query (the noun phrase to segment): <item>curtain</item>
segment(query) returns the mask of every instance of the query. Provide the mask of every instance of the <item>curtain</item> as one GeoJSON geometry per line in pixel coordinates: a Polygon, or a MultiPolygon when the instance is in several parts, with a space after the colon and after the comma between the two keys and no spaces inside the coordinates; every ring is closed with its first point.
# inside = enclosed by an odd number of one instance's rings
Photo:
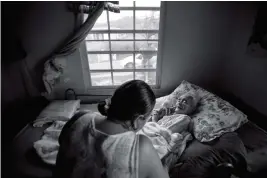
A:
{"type": "Polygon", "coordinates": [[[113,2],[95,1],[84,1],[82,2],[73,2],[69,4],[69,8],[75,13],[78,13],[77,18],[78,22],[82,23],[79,27],[79,28],[75,30],[73,34],[72,34],[65,40],[63,44],[59,46],[51,56],[50,60],[46,61],[44,65],[43,81],[45,86],[46,92],[42,93],[44,96],[49,95],[52,91],[58,80],[62,74],[64,69],[64,64],[63,66],[58,58],[69,55],[76,51],[79,47],[81,42],[85,39],[88,34],[93,27],[96,21],[102,13],[104,9],[108,10],[112,12],[119,13],[119,7],[117,1],[113,2]],[[88,17],[83,24],[83,13],[88,13],[88,17]]]}
{"type": "Polygon", "coordinates": [[[87,35],[93,27],[96,21],[102,13],[104,9],[104,2],[98,2],[95,7],[90,8],[89,14],[87,19],[86,20],[80,27],[80,28],[75,31],[66,41],[63,46],[59,48],[59,49],[54,56],[55,57],[65,56],[70,54],[74,52],[82,41],[85,39],[87,35]]]}

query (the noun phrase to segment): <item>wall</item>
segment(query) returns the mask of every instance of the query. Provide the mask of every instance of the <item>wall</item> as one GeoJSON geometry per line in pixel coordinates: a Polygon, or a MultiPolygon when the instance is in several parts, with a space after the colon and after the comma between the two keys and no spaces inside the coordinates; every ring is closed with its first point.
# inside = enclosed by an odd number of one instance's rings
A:
{"type": "Polygon", "coordinates": [[[234,5],[234,14],[232,18],[231,34],[230,34],[228,47],[225,52],[227,56],[224,60],[224,71],[221,79],[221,86],[225,91],[229,91],[233,93],[238,97],[239,97],[245,102],[253,107],[263,114],[267,115],[267,107],[266,103],[267,99],[267,58],[260,58],[252,57],[246,54],[246,49],[248,42],[250,36],[252,32],[252,29],[257,11],[257,7],[250,3],[240,3],[234,5]]]}
{"type": "MultiPolygon", "coordinates": [[[[65,39],[74,31],[75,23],[75,18],[73,13],[68,10],[66,2],[30,2],[21,13],[21,17],[19,27],[17,31],[18,35],[21,40],[22,45],[26,51],[27,55],[25,59],[27,67],[29,72],[28,76],[32,76],[31,80],[34,82],[35,86],[32,85],[30,89],[32,94],[38,95],[38,93],[34,86],[39,87],[42,83],[41,77],[43,71],[44,63],[47,59],[45,58],[52,53],[55,48],[62,44],[65,39]]],[[[32,83],[28,83],[29,87],[32,83]]]]}
{"type": "Polygon", "coordinates": [[[23,15],[21,26],[18,33],[22,40],[22,43],[29,59],[28,61],[29,67],[34,66],[36,61],[41,58],[45,57],[49,54],[69,35],[73,32],[75,20],[72,12],[68,11],[67,6],[65,2],[34,2],[27,8],[30,10],[25,11],[23,15]],[[29,60],[31,59],[37,59],[35,60],[29,60]]]}
{"type": "MultiPolygon", "coordinates": [[[[34,80],[35,72],[40,72],[42,74],[45,58],[74,31],[75,23],[75,18],[73,13],[69,11],[65,2],[5,2],[3,8],[3,37],[2,35],[3,51],[2,59],[3,65],[3,79],[2,83],[3,95],[3,100],[6,105],[13,102],[17,99],[25,98],[31,96],[38,96],[39,92],[34,84],[34,80]],[[40,64],[41,70],[35,68],[40,64]]],[[[41,78],[38,78],[38,83],[42,83],[41,78]]]]}
{"type": "Polygon", "coordinates": [[[231,4],[226,2],[166,2],[166,14],[163,31],[164,30],[162,54],[162,74],[161,83],[163,93],[167,93],[171,91],[183,80],[187,80],[196,84],[200,84],[201,86],[208,87],[212,86],[217,87],[218,79],[222,70],[221,66],[224,61],[224,55],[226,43],[229,38],[229,34],[231,22],[231,13],[229,13],[229,9],[231,9],[231,4]]]}
{"type": "Polygon", "coordinates": [[[81,60],[82,56],[80,55],[84,54],[78,50],[72,54],[61,59],[65,60],[66,66],[64,69],[62,77],[60,77],[60,81],[59,82],[54,89],[50,97],[52,98],[61,99],[65,97],[65,90],[69,88],[71,88],[75,90],[75,92],[81,94],[86,93],[84,78],[85,78],[85,74],[83,74],[84,71],[82,70],[84,66],[82,64],[83,61],[81,60]]]}
{"type": "MultiPolygon", "coordinates": [[[[45,60],[45,57],[51,53],[53,49],[65,39],[74,29],[74,14],[68,10],[65,2],[3,2],[1,8],[2,16],[1,20],[2,24],[2,34],[1,41],[2,45],[1,72],[1,91],[2,124],[4,125],[3,130],[5,136],[4,139],[10,141],[13,136],[28,122],[34,119],[39,112],[35,113],[42,104],[43,100],[38,100],[36,96],[39,94],[32,82],[30,75],[35,76],[36,66],[38,62],[45,60]],[[14,126],[14,120],[16,120],[16,124],[14,126]],[[11,130],[9,125],[13,125],[11,130]],[[30,107],[31,112],[28,111],[30,107]]],[[[43,82],[40,78],[38,82],[43,82]]],[[[43,62],[41,67],[43,68],[43,62]]]]}

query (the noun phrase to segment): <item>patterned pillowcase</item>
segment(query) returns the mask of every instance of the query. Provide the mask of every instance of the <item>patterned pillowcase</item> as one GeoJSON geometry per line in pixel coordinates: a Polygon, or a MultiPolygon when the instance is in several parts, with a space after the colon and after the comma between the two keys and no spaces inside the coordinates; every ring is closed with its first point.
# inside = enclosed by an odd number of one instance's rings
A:
{"type": "Polygon", "coordinates": [[[242,125],[248,121],[247,116],[239,110],[226,101],[223,100],[214,94],[207,91],[196,85],[190,83],[184,80],[165,100],[162,106],[169,107],[173,107],[177,101],[178,98],[185,93],[192,91],[198,92],[200,99],[196,110],[191,117],[194,121],[194,125],[193,130],[195,138],[202,142],[206,142],[211,141],[225,133],[234,131],[242,125]]]}

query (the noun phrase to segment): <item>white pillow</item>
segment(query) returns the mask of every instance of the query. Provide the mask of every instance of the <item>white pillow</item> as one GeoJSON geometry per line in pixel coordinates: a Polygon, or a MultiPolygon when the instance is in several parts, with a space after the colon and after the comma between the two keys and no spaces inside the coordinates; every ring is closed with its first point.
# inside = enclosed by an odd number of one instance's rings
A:
{"type": "Polygon", "coordinates": [[[34,122],[33,126],[36,127],[41,127],[46,123],[58,120],[65,121],[69,120],[75,113],[80,107],[80,100],[56,100],[52,102],[40,113],[40,114],[34,122]]]}
{"type": "Polygon", "coordinates": [[[234,131],[242,125],[248,121],[247,116],[228,102],[223,100],[217,96],[207,91],[196,85],[190,83],[184,80],[174,91],[174,92],[167,96],[162,106],[169,107],[173,107],[177,101],[180,96],[190,91],[197,92],[200,98],[200,100],[195,113],[189,116],[193,119],[194,123],[193,131],[195,138],[202,142],[206,142],[211,141],[225,133],[234,131]]]}
{"type": "Polygon", "coordinates": [[[168,94],[167,96],[163,96],[156,99],[156,104],[155,102],[154,110],[159,110],[167,100],[168,98],[168,94]]]}

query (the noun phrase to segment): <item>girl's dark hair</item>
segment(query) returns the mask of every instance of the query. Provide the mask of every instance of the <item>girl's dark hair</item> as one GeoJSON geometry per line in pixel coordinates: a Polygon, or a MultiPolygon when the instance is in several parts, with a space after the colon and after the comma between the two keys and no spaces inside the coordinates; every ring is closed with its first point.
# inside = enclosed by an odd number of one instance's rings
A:
{"type": "Polygon", "coordinates": [[[98,108],[99,112],[103,115],[108,116],[109,119],[115,119],[118,121],[134,121],[135,116],[140,115],[144,115],[151,112],[153,110],[155,103],[156,99],[154,94],[152,90],[148,84],[143,81],[139,80],[132,80],[125,83],[118,88],[117,89],[111,99],[111,103],[108,109],[105,108],[106,103],[105,102],[99,103],[98,108]]]}

